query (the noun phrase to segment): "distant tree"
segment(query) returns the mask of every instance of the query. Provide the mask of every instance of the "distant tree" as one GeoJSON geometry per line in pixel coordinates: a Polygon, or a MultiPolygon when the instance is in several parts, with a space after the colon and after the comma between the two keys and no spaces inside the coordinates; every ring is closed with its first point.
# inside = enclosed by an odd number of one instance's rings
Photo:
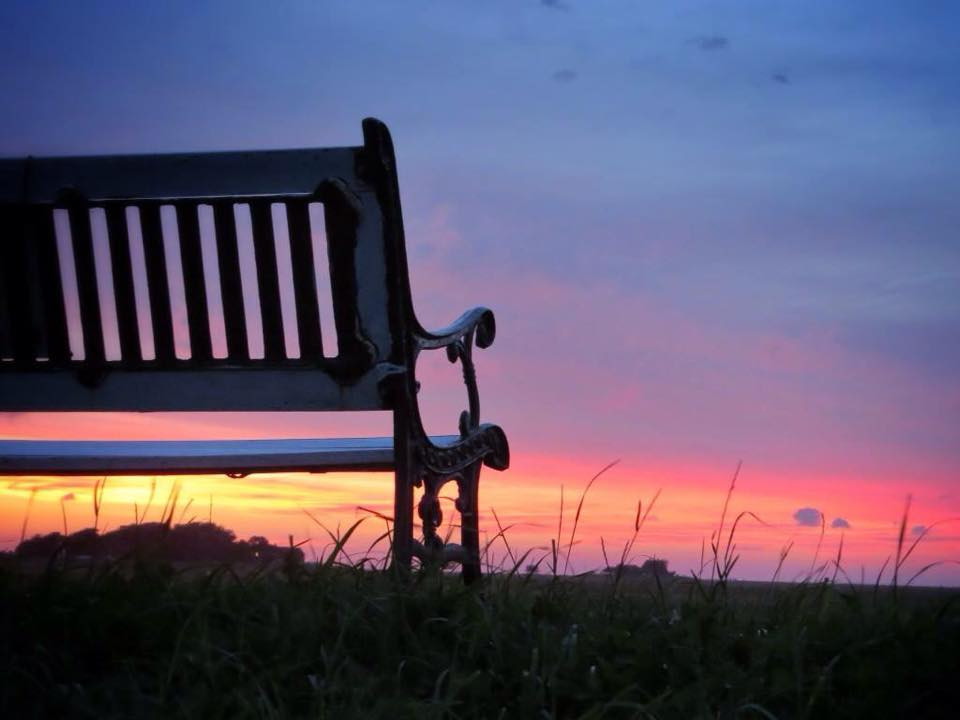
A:
{"type": "Polygon", "coordinates": [[[665,559],[653,558],[649,558],[640,566],[628,563],[607,567],[605,571],[609,573],[616,573],[623,576],[636,577],[671,577],[676,574],[668,570],[668,564],[665,559]]]}
{"type": "Polygon", "coordinates": [[[264,562],[275,561],[292,558],[294,562],[302,563],[304,559],[302,551],[298,548],[291,548],[273,545],[264,536],[251,536],[247,542],[248,554],[247,559],[264,562]]]}
{"type": "Polygon", "coordinates": [[[208,561],[227,562],[243,559],[241,549],[235,542],[235,534],[230,530],[209,522],[192,522],[173,527],[165,541],[169,559],[183,561],[201,558],[208,561]]]}
{"type": "Polygon", "coordinates": [[[289,548],[273,545],[264,536],[253,536],[246,541],[237,541],[233,531],[210,522],[191,522],[171,527],[159,522],[129,524],[101,534],[94,528],[87,528],[66,536],[56,532],[45,535],[36,535],[20,543],[15,550],[16,557],[50,559],[55,553],[63,553],[64,557],[81,558],[124,557],[132,555],[144,555],[171,562],[216,562],[221,563],[251,561],[270,562],[284,560],[302,564],[304,557],[300,548],[289,548]]]}
{"type": "Polygon", "coordinates": [[[70,534],[65,540],[64,545],[67,553],[71,556],[77,556],[98,557],[102,552],[102,545],[100,536],[95,528],[86,528],[70,534]]]}
{"type": "Polygon", "coordinates": [[[16,556],[20,558],[49,558],[56,552],[64,547],[64,536],[59,532],[54,532],[43,535],[36,535],[21,542],[15,550],[16,556]]]}
{"type": "Polygon", "coordinates": [[[100,554],[116,557],[121,557],[134,553],[141,553],[158,548],[162,537],[167,531],[166,525],[159,522],[151,522],[125,525],[100,535],[100,554]]]}

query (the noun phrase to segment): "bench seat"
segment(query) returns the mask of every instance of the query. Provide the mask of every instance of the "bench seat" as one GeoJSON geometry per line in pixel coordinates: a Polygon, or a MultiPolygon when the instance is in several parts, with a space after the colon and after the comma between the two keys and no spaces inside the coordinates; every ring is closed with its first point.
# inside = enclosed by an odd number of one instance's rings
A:
{"type": "Polygon", "coordinates": [[[154,412],[373,411],[392,414],[393,435],[379,438],[150,441],[76,441],[0,439],[0,475],[223,474],[234,476],[268,472],[394,471],[393,567],[406,572],[415,557],[425,566],[459,561],[467,582],[481,577],[478,487],[481,466],[504,471],[509,465],[509,445],[501,427],[482,422],[474,352],[493,344],[497,326],[491,309],[475,306],[441,329],[424,329],[413,310],[393,141],[384,123],[370,117],[363,122],[363,145],[293,150],[82,157],[0,158],[0,412],[154,412]],[[428,437],[420,414],[418,357],[438,350],[459,367],[467,396],[453,436],[428,437]],[[450,543],[442,532],[441,490],[455,484],[461,543],[450,543]],[[415,517],[421,521],[422,541],[414,538],[415,517]]]}
{"type": "MultiPolygon", "coordinates": [[[[392,471],[395,466],[393,437],[366,438],[217,440],[84,441],[0,440],[0,475],[217,474],[240,475],[262,472],[392,471]]],[[[444,447],[456,444],[459,436],[431,436],[433,444],[444,447]]]]}

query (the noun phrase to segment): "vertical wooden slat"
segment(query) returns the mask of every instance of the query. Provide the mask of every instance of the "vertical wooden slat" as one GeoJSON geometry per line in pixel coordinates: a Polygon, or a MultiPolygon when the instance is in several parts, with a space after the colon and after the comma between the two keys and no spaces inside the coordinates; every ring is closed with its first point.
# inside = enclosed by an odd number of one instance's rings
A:
{"type": "Polygon", "coordinates": [[[213,208],[221,291],[228,355],[233,360],[239,361],[249,358],[236,229],[233,201],[219,201],[214,203],[213,208]]]}
{"type": "Polygon", "coordinates": [[[35,362],[36,354],[31,297],[28,284],[27,261],[25,250],[27,241],[26,234],[26,215],[23,206],[3,205],[0,220],[7,231],[0,239],[0,269],[2,288],[4,293],[8,326],[9,350],[19,366],[27,365],[35,362]]]}
{"type": "Polygon", "coordinates": [[[97,364],[104,362],[104,343],[91,229],[89,211],[87,205],[78,203],[68,206],[68,213],[75,267],[84,347],[84,363],[97,364]]]}
{"type": "MultiPolygon", "coordinates": [[[[8,285],[6,278],[6,273],[0,268],[0,359],[8,359],[13,358],[13,354],[12,334],[10,328],[11,318],[8,309],[8,301],[7,297],[8,285]]],[[[0,253],[0,260],[4,259],[2,253],[0,253]]]]}
{"type": "Polygon", "coordinates": [[[179,235],[185,297],[187,310],[191,351],[191,359],[197,361],[206,361],[212,359],[212,348],[203,265],[198,210],[195,202],[181,202],[176,205],[177,221],[179,235]]]}
{"type": "Polygon", "coordinates": [[[317,298],[314,262],[309,217],[309,203],[301,201],[295,201],[286,204],[297,321],[300,352],[301,359],[318,359],[323,357],[323,351],[318,302],[317,298]]]}
{"type": "MultiPolygon", "coordinates": [[[[9,284],[7,280],[7,266],[5,245],[8,241],[0,237],[0,261],[0,299],[0,359],[9,359],[14,357],[11,327],[12,319],[8,310],[8,300],[9,284]]],[[[6,208],[1,208],[0,213],[0,223],[7,223],[6,208]]]]}
{"type": "Polygon", "coordinates": [[[171,364],[176,361],[174,342],[169,284],[166,265],[159,203],[141,203],[139,207],[140,221],[149,293],[156,360],[160,364],[171,364]]]}
{"type": "Polygon", "coordinates": [[[34,236],[34,229],[29,208],[24,208],[24,218],[23,251],[25,264],[24,271],[25,281],[27,285],[27,305],[19,311],[28,314],[31,331],[31,338],[33,345],[33,358],[49,358],[48,346],[46,338],[45,321],[39,278],[40,272],[38,257],[38,251],[34,236]]]}
{"type": "Polygon", "coordinates": [[[285,358],[285,349],[275,243],[270,201],[255,201],[250,203],[251,223],[257,274],[258,291],[264,339],[264,355],[266,360],[279,360],[285,358]]]}
{"type": "Polygon", "coordinates": [[[326,234],[330,284],[339,353],[345,357],[365,352],[357,341],[352,329],[356,321],[358,296],[355,256],[355,221],[350,209],[342,203],[335,200],[323,202],[323,209],[326,234]]]}
{"type": "Polygon", "coordinates": [[[129,232],[126,219],[126,210],[124,205],[118,203],[105,206],[105,213],[110,251],[114,294],[122,362],[128,365],[136,365],[142,363],[142,353],[140,341],[129,239],[129,232]]]}
{"type": "Polygon", "coordinates": [[[31,227],[31,236],[36,247],[38,268],[38,279],[43,300],[43,307],[47,344],[47,353],[51,364],[60,365],[68,363],[71,357],[59,256],[57,246],[53,210],[50,206],[32,206],[29,211],[28,221],[31,227]]]}

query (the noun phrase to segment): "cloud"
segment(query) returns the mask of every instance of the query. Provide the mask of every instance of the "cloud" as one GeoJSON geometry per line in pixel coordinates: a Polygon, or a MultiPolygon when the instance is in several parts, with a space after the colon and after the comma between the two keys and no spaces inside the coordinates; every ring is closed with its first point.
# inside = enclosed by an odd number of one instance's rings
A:
{"type": "Polygon", "coordinates": [[[837,528],[848,529],[851,527],[848,521],[841,517],[837,517],[832,521],[831,526],[833,528],[837,528]]]}
{"type": "Polygon", "coordinates": [[[575,80],[578,75],[575,70],[564,68],[553,73],[553,79],[558,82],[563,83],[569,83],[575,80]]]}
{"type": "Polygon", "coordinates": [[[915,536],[922,535],[927,529],[925,525],[918,524],[911,528],[911,534],[915,536]]]}
{"type": "Polygon", "coordinates": [[[706,51],[717,51],[725,49],[730,45],[729,39],[724,36],[713,34],[715,35],[703,35],[695,37],[690,41],[694,44],[701,50],[706,51]]]}
{"type": "Polygon", "coordinates": [[[563,0],[541,0],[540,4],[544,7],[554,10],[566,11],[570,9],[568,3],[563,0]]]}
{"type": "Polygon", "coordinates": [[[805,507],[797,510],[793,515],[798,525],[815,527],[821,524],[822,515],[819,510],[809,507],[805,507]]]}

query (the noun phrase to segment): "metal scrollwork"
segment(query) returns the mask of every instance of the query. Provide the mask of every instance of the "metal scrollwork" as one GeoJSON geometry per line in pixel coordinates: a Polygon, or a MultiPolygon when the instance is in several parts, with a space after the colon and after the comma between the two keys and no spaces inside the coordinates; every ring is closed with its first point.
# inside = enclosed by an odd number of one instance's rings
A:
{"type": "Polygon", "coordinates": [[[506,436],[497,425],[484,424],[470,431],[456,443],[448,446],[438,446],[428,441],[421,446],[421,461],[426,469],[437,475],[450,475],[460,472],[479,461],[495,470],[505,469],[509,463],[509,454],[506,436]]]}
{"type": "Polygon", "coordinates": [[[416,507],[422,524],[423,540],[413,542],[412,553],[423,562],[459,562],[463,564],[465,577],[478,577],[479,569],[477,487],[481,464],[500,471],[509,466],[509,449],[505,433],[496,425],[480,423],[480,408],[477,376],[473,359],[474,346],[485,348],[493,342],[495,327],[492,313],[482,307],[467,313],[451,326],[436,334],[425,334],[419,338],[419,350],[444,349],[451,364],[460,361],[469,407],[459,415],[459,439],[447,445],[434,444],[418,424],[414,447],[418,470],[413,479],[414,485],[424,489],[416,507]],[[458,491],[455,506],[461,517],[462,544],[444,543],[438,532],[444,520],[439,491],[449,482],[456,482],[458,491]]]}
{"type": "Polygon", "coordinates": [[[424,545],[427,549],[433,552],[441,551],[444,545],[438,534],[438,530],[443,523],[443,514],[439,498],[440,489],[448,482],[456,478],[446,478],[429,475],[423,479],[424,492],[418,504],[418,514],[422,521],[424,545]]]}
{"type": "Polygon", "coordinates": [[[460,360],[464,382],[468,395],[468,410],[461,413],[460,422],[460,434],[465,437],[470,429],[476,428],[479,424],[480,411],[479,404],[479,397],[476,372],[472,357],[474,333],[472,330],[458,340],[447,346],[446,351],[449,362],[454,363],[460,360]]]}

